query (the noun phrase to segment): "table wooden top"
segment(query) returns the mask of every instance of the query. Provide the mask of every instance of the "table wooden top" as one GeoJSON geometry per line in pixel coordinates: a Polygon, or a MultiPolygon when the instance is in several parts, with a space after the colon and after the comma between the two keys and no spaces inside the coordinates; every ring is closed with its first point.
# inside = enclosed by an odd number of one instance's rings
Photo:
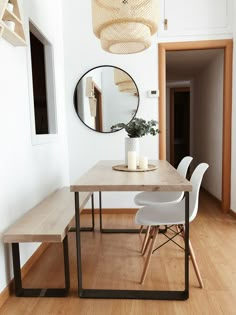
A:
{"type": "Polygon", "coordinates": [[[82,176],[73,184],[69,187],[72,192],[93,191],[192,191],[192,186],[190,182],[179,174],[175,168],[171,166],[169,162],[163,160],[149,161],[152,164],[157,165],[157,169],[152,171],[144,172],[125,172],[114,170],[113,171],[112,166],[121,164],[124,162],[115,160],[111,161],[101,161],[99,162],[82,176]]]}

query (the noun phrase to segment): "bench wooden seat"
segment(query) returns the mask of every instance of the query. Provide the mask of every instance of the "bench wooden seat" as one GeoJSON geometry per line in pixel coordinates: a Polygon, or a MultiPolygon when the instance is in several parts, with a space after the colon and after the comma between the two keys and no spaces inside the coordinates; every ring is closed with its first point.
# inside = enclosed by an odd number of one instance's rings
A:
{"type": "MultiPolygon", "coordinates": [[[[70,230],[74,231],[72,224],[75,212],[74,199],[74,194],[70,191],[69,187],[63,187],[47,197],[40,203],[26,213],[6,230],[3,236],[3,243],[12,243],[13,263],[15,286],[15,292],[17,296],[48,296],[67,296],[70,286],[69,271],[68,242],[67,235],[70,230]],[[35,289],[27,288],[22,288],[19,245],[22,242],[63,242],[65,274],[65,288],[35,289]]],[[[85,230],[93,230],[94,226],[94,213],[93,194],[90,192],[80,193],[80,213],[88,201],[92,196],[92,206],[93,224],[92,228],[85,228],[85,230]]]]}
{"type": "MultiPolygon", "coordinates": [[[[50,195],[39,204],[25,214],[4,233],[3,240],[5,243],[22,242],[62,242],[68,231],[71,226],[71,222],[74,216],[74,194],[70,192],[69,187],[64,187],[50,195]]],[[[92,194],[88,192],[80,194],[80,211],[82,210],[92,194]]]]}

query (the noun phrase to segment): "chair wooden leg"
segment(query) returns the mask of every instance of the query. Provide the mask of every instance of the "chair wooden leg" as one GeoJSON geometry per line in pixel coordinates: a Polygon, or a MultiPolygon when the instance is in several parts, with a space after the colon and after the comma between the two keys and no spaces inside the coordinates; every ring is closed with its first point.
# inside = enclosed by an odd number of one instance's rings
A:
{"type": "Polygon", "coordinates": [[[150,232],[151,226],[148,226],[147,229],[144,239],[141,250],[141,254],[144,255],[142,254],[146,251],[145,250],[149,236],[150,232]]]}
{"type": "Polygon", "coordinates": [[[145,255],[150,243],[151,239],[153,238],[154,232],[154,226],[153,228],[151,225],[149,234],[147,240],[147,241],[142,253],[143,257],[145,255]]]}
{"type": "Polygon", "coordinates": [[[153,249],[158,233],[159,227],[155,227],[157,226],[153,227],[153,235],[151,245],[149,249],[149,252],[146,259],[140,283],[143,284],[146,277],[147,272],[150,262],[152,254],[153,249]]]}
{"type": "Polygon", "coordinates": [[[145,225],[141,225],[140,228],[139,234],[140,233],[141,234],[143,230],[144,226],[145,225]]]}
{"type": "MultiPolygon", "coordinates": [[[[189,252],[193,266],[199,283],[200,287],[200,288],[204,288],[203,280],[202,279],[199,268],[197,263],[195,254],[190,240],[189,241],[189,252]]],[[[183,239],[185,236],[184,229],[182,233],[183,239]]]]}
{"type": "Polygon", "coordinates": [[[189,241],[189,250],[191,258],[195,272],[200,286],[200,288],[204,288],[203,280],[202,279],[199,268],[198,269],[198,265],[196,259],[195,254],[192,247],[190,240],[189,241]]]}

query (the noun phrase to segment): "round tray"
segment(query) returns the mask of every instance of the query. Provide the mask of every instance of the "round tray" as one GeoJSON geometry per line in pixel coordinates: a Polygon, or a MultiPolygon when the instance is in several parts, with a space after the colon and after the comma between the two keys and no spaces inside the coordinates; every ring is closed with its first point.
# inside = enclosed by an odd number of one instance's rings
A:
{"type": "Polygon", "coordinates": [[[157,169],[157,166],[156,165],[148,164],[148,168],[147,169],[143,169],[139,168],[139,167],[138,165],[137,169],[133,170],[128,169],[128,166],[124,164],[120,165],[116,165],[111,168],[114,170],[120,171],[131,172],[142,172],[151,171],[157,169]]]}

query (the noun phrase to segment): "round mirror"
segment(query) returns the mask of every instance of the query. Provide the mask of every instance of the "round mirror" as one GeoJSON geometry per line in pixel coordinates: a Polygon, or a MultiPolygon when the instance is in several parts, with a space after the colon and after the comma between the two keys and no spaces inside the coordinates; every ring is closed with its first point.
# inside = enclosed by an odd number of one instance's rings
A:
{"type": "Polygon", "coordinates": [[[82,76],[75,87],[74,96],[74,104],[75,110],[81,121],[88,127],[96,131],[108,133],[113,132],[110,127],[118,123],[128,124],[134,117],[138,109],[139,101],[139,92],[136,84],[130,75],[123,70],[117,67],[105,65],[106,66],[99,66],[88,71],[82,76]]]}

